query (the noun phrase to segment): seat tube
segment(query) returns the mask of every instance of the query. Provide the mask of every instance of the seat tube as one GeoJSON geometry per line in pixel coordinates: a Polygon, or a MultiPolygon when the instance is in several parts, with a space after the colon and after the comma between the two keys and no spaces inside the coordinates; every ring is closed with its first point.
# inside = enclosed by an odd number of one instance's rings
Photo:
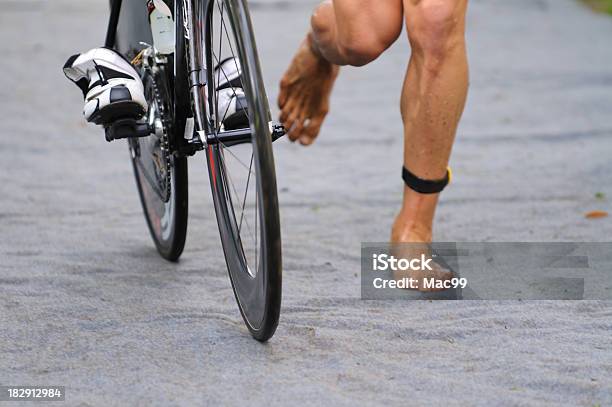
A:
{"type": "Polygon", "coordinates": [[[111,10],[107,32],[106,36],[105,45],[108,48],[114,48],[116,40],[116,35],[119,17],[122,4],[122,0],[110,0],[111,10]]]}
{"type": "Polygon", "coordinates": [[[200,131],[209,131],[208,114],[208,109],[206,85],[205,47],[204,26],[206,23],[205,18],[208,4],[208,0],[183,0],[185,11],[186,22],[188,25],[188,33],[189,67],[190,71],[189,76],[191,93],[194,101],[194,105],[197,126],[200,131]]]}

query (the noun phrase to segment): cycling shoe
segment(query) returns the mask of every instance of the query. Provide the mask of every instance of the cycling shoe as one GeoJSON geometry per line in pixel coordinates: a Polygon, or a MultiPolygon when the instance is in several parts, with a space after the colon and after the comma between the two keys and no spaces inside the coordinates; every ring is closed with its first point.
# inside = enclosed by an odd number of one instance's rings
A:
{"type": "Polygon", "coordinates": [[[74,55],[68,59],[63,69],[67,78],[73,82],[82,90],[85,100],[83,114],[86,120],[95,124],[107,126],[120,119],[128,118],[138,120],[146,113],[148,107],[144,94],[144,87],[136,70],[122,55],[111,49],[105,48],[96,48],[82,54],[74,55]]]}

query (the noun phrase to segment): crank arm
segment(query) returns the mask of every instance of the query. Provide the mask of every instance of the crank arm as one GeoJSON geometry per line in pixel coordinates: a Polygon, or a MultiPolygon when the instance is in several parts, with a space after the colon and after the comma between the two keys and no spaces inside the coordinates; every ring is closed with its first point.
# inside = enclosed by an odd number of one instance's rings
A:
{"type": "MultiPolygon", "coordinates": [[[[252,140],[252,133],[250,128],[224,131],[214,134],[210,134],[206,135],[207,144],[221,144],[227,147],[240,144],[250,143],[252,140]]],[[[272,138],[272,143],[286,134],[285,128],[281,124],[274,122],[270,122],[269,125],[272,138]]],[[[198,132],[202,135],[203,135],[203,132],[198,132]]]]}

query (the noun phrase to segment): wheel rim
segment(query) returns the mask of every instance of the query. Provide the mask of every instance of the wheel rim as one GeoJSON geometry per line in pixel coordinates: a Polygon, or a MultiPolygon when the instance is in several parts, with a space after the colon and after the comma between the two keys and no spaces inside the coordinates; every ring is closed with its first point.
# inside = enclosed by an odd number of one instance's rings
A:
{"type": "MultiPolygon", "coordinates": [[[[213,74],[214,67],[221,64],[227,57],[235,58],[234,69],[243,71],[242,79],[239,83],[246,94],[248,104],[245,114],[253,134],[252,142],[229,147],[220,143],[208,147],[208,157],[220,231],[227,264],[235,294],[245,321],[252,332],[262,328],[269,303],[269,274],[267,256],[269,252],[263,207],[267,204],[267,199],[263,199],[259,138],[271,136],[267,128],[268,112],[267,105],[261,106],[261,97],[254,92],[247,66],[241,62],[246,54],[243,44],[236,40],[236,36],[234,16],[226,1],[214,0],[210,6],[212,11],[209,15],[208,23],[211,28],[207,43],[209,55],[212,66],[208,66],[209,72],[209,104],[212,108],[211,128],[214,134],[224,130],[224,120],[227,116],[227,111],[223,112],[219,111],[219,93],[217,89],[219,81],[229,82],[231,78],[222,69],[218,75],[213,74]]],[[[233,97],[238,96],[232,86],[233,97]]]]}
{"type": "MultiPolygon", "coordinates": [[[[161,161],[164,157],[160,141],[159,134],[153,134],[147,137],[132,139],[129,142],[136,179],[143,203],[143,207],[150,229],[157,244],[163,246],[172,239],[175,211],[173,199],[169,199],[175,192],[175,181],[171,166],[161,161]],[[168,170],[170,183],[169,188],[160,178],[165,177],[168,170]]],[[[162,124],[160,129],[161,116],[159,107],[154,95],[153,80],[149,73],[145,73],[143,80],[145,87],[145,96],[149,105],[149,109],[145,118],[158,131],[168,131],[162,124]]]]}

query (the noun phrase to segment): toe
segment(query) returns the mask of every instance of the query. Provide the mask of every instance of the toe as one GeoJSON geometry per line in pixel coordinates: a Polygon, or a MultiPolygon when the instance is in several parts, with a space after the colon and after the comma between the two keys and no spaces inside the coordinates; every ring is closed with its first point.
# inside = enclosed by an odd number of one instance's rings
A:
{"type": "MultiPolygon", "coordinates": [[[[453,272],[436,264],[431,274],[426,277],[428,278],[432,278],[438,281],[446,281],[451,280],[454,276],[453,272]]],[[[428,288],[424,288],[423,282],[421,282],[420,291],[436,292],[445,291],[448,289],[446,288],[440,288],[436,287],[428,288]]]]}
{"type": "Polygon", "coordinates": [[[315,140],[311,138],[306,136],[301,136],[299,140],[299,143],[304,146],[308,146],[312,144],[314,141],[315,140]]]}
{"type": "Polygon", "coordinates": [[[287,121],[292,112],[293,112],[295,103],[294,99],[290,99],[283,107],[281,110],[280,116],[279,117],[279,121],[287,128],[289,128],[288,125],[287,121]]]}
{"type": "Polygon", "coordinates": [[[288,130],[288,137],[291,141],[295,141],[299,139],[302,134],[303,130],[303,120],[300,116],[299,110],[295,110],[289,117],[288,121],[286,122],[290,123],[290,127],[285,127],[290,130],[288,130]]]}
{"type": "Polygon", "coordinates": [[[294,122],[293,128],[290,130],[289,134],[289,138],[293,141],[298,141],[303,144],[301,140],[303,132],[303,127],[302,120],[298,118],[294,122]]]}
{"type": "Polygon", "coordinates": [[[281,110],[285,106],[289,94],[289,90],[286,88],[288,87],[282,86],[282,81],[277,101],[278,106],[281,110]]]}
{"type": "Polygon", "coordinates": [[[318,135],[320,131],[323,122],[323,118],[314,118],[316,119],[311,119],[307,127],[303,130],[303,134],[300,138],[300,143],[304,145],[308,145],[312,144],[318,135]]]}
{"type": "Polygon", "coordinates": [[[279,108],[283,108],[290,99],[290,97],[293,92],[295,86],[293,82],[289,77],[288,71],[283,77],[280,82],[279,87],[279,93],[277,101],[279,108]]]}

